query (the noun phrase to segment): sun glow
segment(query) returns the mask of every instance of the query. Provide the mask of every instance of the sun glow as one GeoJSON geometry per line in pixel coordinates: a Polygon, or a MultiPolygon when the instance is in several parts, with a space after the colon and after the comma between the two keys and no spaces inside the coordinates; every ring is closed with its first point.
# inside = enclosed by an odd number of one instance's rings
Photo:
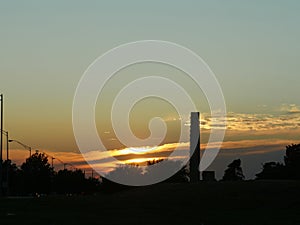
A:
{"type": "Polygon", "coordinates": [[[154,152],[158,150],[159,150],[159,146],[145,146],[141,147],[130,147],[123,149],[118,150],[114,150],[111,152],[111,156],[123,155],[132,154],[136,154],[138,155],[147,153],[154,152]]]}
{"type": "Polygon", "coordinates": [[[156,150],[157,150],[157,146],[152,147],[148,146],[144,147],[133,147],[127,148],[127,151],[131,153],[138,154],[142,154],[152,152],[156,150]]]}
{"type": "Polygon", "coordinates": [[[146,165],[148,161],[152,161],[154,160],[156,161],[163,158],[159,157],[161,158],[154,157],[150,158],[146,157],[148,158],[141,158],[129,159],[124,161],[124,164],[135,164],[144,165],[144,164],[146,165]]]}

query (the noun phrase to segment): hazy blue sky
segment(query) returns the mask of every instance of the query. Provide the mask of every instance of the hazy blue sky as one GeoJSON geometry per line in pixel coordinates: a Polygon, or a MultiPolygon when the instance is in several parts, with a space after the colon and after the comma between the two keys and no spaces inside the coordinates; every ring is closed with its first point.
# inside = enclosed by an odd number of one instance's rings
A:
{"type": "MultiPolygon", "coordinates": [[[[257,114],[280,114],[298,111],[300,103],[299,93],[300,73],[300,28],[300,0],[261,0],[243,1],[239,0],[215,1],[90,1],[29,1],[0,1],[0,92],[5,93],[5,128],[9,130],[12,136],[38,148],[73,151],[77,149],[74,140],[71,121],[73,96],[78,82],[86,68],[99,56],[114,47],[128,42],[147,39],[171,41],[190,48],[204,59],[215,73],[223,89],[228,110],[244,118],[246,113],[262,118],[257,114]]],[[[236,139],[249,138],[253,133],[249,132],[236,139]]],[[[265,120],[277,129],[276,123],[265,120]]],[[[293,140],[296,136],[285,135],[293,140]]]]}

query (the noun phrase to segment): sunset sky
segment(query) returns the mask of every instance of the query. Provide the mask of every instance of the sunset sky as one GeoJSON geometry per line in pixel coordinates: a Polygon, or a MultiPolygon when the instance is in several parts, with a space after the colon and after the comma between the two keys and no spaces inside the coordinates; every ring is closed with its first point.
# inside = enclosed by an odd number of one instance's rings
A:
{"type": "MultiPolygon", "coordinates": [[[[226,137],[219,155],[209,169],[217,171],[218,179],[222,176],[226,165],[234,159],[241,158],[246,177],[251,178],[260,170],[262,162],[271,161],[282,161],[285,145],[300,141],[300,100],[299,96],[300,70],[300,28],[300,2],[296,0],[234,1],[121,1],[27,1],[1,1],[0,6],[0,92],[4,94],[5,101],[4,128],[9,131],[10,137],[66,161],[82,167],[83,161],[75,141],[72,128],[72,102],[77,85],[86,68],[98,57],[116,46],[137,40],[165,40],[183,45],[198,54],[210,67],[218,79],[223,91],[228,112],[226,137]]],[[[177,144],[180,119],[184,119],[186,122],[185,141],[179,145],[185,152],[188,148],[189,115],[180,118],[171,105],[159,99],[144,99],[133,108],[130,122],[134,133],[141,138],[149,136],[148,123],[151,118],[159,116],[167,123],[168,133],[160,147],[155,149],[155,157],[149,149],[147,155],[140,154],[135,161],[130,149],[126,149],[115,137],[110,122],[110,108],[115,95],[128,83],[142,75],[160,75],[171,79],[182,85],[192,98],[201,114],[202,147],[204,147],[210,131],[210,112],[204,96],[191,80],[185,78],[185,73],[168,66],[150,63],[139,65],[133,65],[117,73],[108,83],[98,100],[96,108],[96,119],[99,135],[112,155],[120,157],[127,163],[167,156],[177,144]]],[[[18,164],[27,156],[28,152],[15,143],[10,143],[12,160],[18,164]]],[[[101,163],[110,170],[114,165],[106,160],[106,155],[102,154],[100,158],[95,158],[95,164],[101,163]]],[[[86,157],[94,157],[92,152],[86,157]]]]}

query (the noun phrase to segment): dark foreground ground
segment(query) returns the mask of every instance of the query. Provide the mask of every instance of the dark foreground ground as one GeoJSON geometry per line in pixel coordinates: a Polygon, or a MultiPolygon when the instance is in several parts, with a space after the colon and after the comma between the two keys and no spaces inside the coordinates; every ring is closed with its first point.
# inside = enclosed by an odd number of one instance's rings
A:
{"type": "Polygon", "coordinates": [[[160,224],[181,225],[192,225],[196,224],[213,225],[258,225],[262,224],[281,225],[300,224],[300,182],[292,181],[249,181],[245,182],[183,184],[163,184],[133,189],[111,194],[98,194],[94,196],[75,196],[71,197],[59,196],[53,196],[37,198],[0,198],[0,224],[16,224],[23,225],[27,224],[48,225],[88,225],[93,224],[136,225],[160,224]]]}

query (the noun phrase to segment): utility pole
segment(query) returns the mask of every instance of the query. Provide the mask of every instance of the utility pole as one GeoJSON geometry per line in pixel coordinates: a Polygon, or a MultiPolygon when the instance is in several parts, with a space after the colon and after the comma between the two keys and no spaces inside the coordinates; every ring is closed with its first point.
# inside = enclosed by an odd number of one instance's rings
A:
{"type": "Polygon", "coordinates": [[[1,106],[1,110],[0,125],[1,134],[0,137],[1,137],[0,140],[0,196],[2,196],[3,192],[2,194],[3,188],[3,165],[2,167],[3,159],[3,133],[2,135],[3,127],[3,94],[0,95],[1,106]]]}
{"type": "Polygon", "coordinates": [[[5,132],[6,136],[6,155],[7,153],[6,158],[8,162],[9,159],[9,140],[8,131],[5,132]]]}
{"type": "Polygon", "coordinates": [[[52,161],[52,169],[54,169],[54,165],[53,162],[55,158],[53,157],[51,157],[52,161]]]}
{"type": "Polygon", "coordinates": [[[9,186],[9,174],[11,162],[9,159],[9,136],[8,131],[3,132],[5,133],[6,137],[6,155],[7,153],[6,160],[7,158],[6,163],[6,194],[8,197],[10,193],[9,186]]]}
{"type": "MultiPolygon", "coordinates": [[[[0,130],[1,134],[2,138],[3,137],[3,133],[6,137],[6,162],[4,163],[4,154],[2,150],[2,159],[3,163],[2,168],[2,186],[3,194],[5,193],[4,191],[6,188],[6,195],[9,196],[9,173],[11,161],[9,159],[9,140],[8,131],[0,130]],[[5,172],[4,168],[6,169],[6,174],[4,177],[4,172],[3,174],[4,170],[5,172]],[[4,167],[3,165],[4,165],[6,166],[4,167]]],[[[3,144],[3,141],[2,142],[3,144]]]]}

